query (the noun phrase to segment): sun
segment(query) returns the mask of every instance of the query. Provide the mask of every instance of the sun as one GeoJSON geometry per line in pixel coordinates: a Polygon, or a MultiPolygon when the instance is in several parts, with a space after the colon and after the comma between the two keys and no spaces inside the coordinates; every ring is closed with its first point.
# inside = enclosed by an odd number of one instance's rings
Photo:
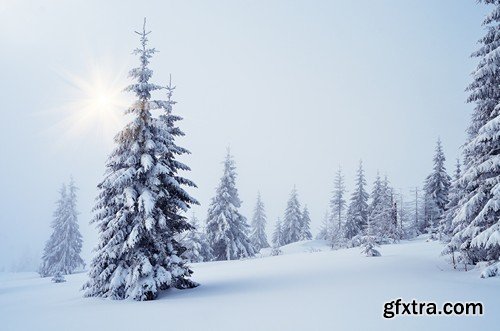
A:
{"type": "Polygon", "coordinates": [[[65,135],[74,138],[91,135],[109,141],[123,125],[124,111],[129,100],[123,90],[127,83],[124,72],[119,70],[114,71],[109,69],[104,70],[102,66],[94,65],[83,74],[78,75],[65,71],[61,75],[67,86],[67,91],[64,91],[65,101],[61,103],[60,110],[62,119],[57,123],[57,127],[63,131],[65,135]]]}
{"type": "Polygon", "coordinates": [[[91,77],[91,81],[78,85],[81,93],[81,110],[86,112],[93,113],[101,120],[103,125],[109,124],[114,121],[114,117],[119,107],[123,105],[122,88],[113,86],[110,81],[102,78],[102,74],[91,77]]]}
{"type": "Polygon", "coordinates": [[[112,106],[112,100],[108,95],[104,94],[101,93],[98,97],[96,107],[100,108],[101,109],[106,109],[110,107],[111,104],[112,106]]]}

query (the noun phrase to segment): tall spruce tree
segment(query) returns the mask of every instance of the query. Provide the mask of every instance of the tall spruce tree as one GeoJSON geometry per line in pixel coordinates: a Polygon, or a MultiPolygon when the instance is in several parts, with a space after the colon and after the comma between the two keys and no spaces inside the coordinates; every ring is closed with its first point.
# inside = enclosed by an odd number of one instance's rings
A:
{"type": "Polygon", "coordinates": [[[331,240],[331,218],[329,214],[328,209],[325,213],[319,232],[316,237],[316,239],[321,240],[331,240]]]}
{"type": "Polygon", "coordinates": [[[397,195],[396,199],[398,202],[398,228],[401,239],[411,239],[417,236],[418,234],[417,222],[414,220],[418,219],[418,214],[416,218],[412,205],[413,206],[413,202],[405,199],[405,195],[401,192],[397,195]]]}
{"type": "Polygon", "coordinates": [[[486,34],[480,41],[480,48],[472,55],[480,60],[473,76],[473,82],[468,86],[469,95],[468,102],[475,104],[472,120],[468,130],[469,137],[464,149],[464,170],[461,175],[460,182],[464,189],[462,198],[458,204],[458,210],[452,222],[454,233],[451,243],[459,245],[459,258],[466,268],[468,263],[487,262],[493,264],[483,272],[482,276],[491,276],[500,274],[500,197],[500,135],[500,107],[500,0],[479,0],[483,3],[493,5],[493,11],[484,19],[483,24],[486,28],[486,34]]]}
{"type": "Polygon", "coordinates": [[[446,159],[442,147],[441,140],[438,138],[436,146],[434,160],[433,172],[427,177],[424,188],[425,189],[426,217],[427,229],[433,238],[439,235],[439,225],[442,220],[447,205],[449,201],[448,196],[451,183],[451,178],[447,173],[444,163],[446,159]]]}
{"type": "Polygon", "coordinates": [[[394,191],[394,188],[391,187],[389,190],[390,194],[390,203],[391,207],[389,223],[388,228],[388,237],[395,241],[399,241],[402,237],[402,229],[400,219],[396,198],[394,191]]]}
{"type": "Polygon", "coordinates": [[[193,214],[190,220],[190,224],[193,228],[193,229],[184,233],[184,236],[181,237],[180,241],[185,248],[186,246],[186,250],[181,256],[186,259],[190,262],[202,262],[211,261],[213,257],[210,245],[208,243],[205,232],[203,230],[197,217],[193,214]]]}
{"type": "Polygon", "coordinates": [[[296,188],[294,187],[290,195],[285,212],[282,226],[283,228],[283,243],[284,245],[299,241],[301,237],[303,229],[301,209],[296,188]]]}
{"type": "Polygon", "coordinates": [[[450,191],[449,200],[441,226],[441,230],[445,235],[444,239],[446,245],[442,252],[443,255],[451,255],[450,261],[456,270],[458,263],[462,262],[466,262],[460,254],[462,242],[460,236],[455,234],[460,233],[466,227],[465,223],[456,217],[459,211],[460,203],[464,197],[464,191],[465,187],[462,185],[461,178],[462,171],[459,159],[457,158],[456,167],[453,180],[450,191]]]}
{"type": "Polygon", "coordinates": [[[175,145],[174,138],[181,133],[175,128],[171,110],[173,103],[170,99],[171,89],[167,101],[151,100],[152,93],[163,88],[149,81],[153,73],[149,66],[150,59],[157,50],[147,47],[149,32],[145,32],[145,20],[143,30],[139,33],[141,47],[134,50],[134,54],[139,56],[140,65],[130,71],[129,76],[135,81],[125,89],[135,94],[136,100],[124,113],[131,115],[131,120],[115,138],[116,147],[107,161],[105,179],[97,186],[100,190],[94,210],[95,214],[93,221],[97,226],[100,235],[96,253],[90,266],[89,279],[84,286],[85,296],[108,297],[114,299],[152,300],[156,298],[159,291],[170,287],[183,288],[195,287],[197,284],[187,279],[192,273],[182,255],[186,249],[176,239],[177,234],[193,229],[183,215],[196,201],[183,188],[195,184],[179,175],[179,170],[190,170],[174,158],[188,151],[175,145]],[[156,109],[167,110],[160,119],[153,117],[151,111],[156,109]]]}
{"type": "Polygon", "coordinates": [[[449,236],[454,232],[454,228],[452,222],[458,210],[458,205],[459,201],[463,198],[463,188],[460,182],[461,172],[461,168],[460,159],[457,158],[455,170],[449,193],[449,201],[445,209],[445,213],[441,220],[440,225],[440,233],[446,236],[445,241],[449,240],[449,236]]]}
{"type": "Polygon", "coordinates": [[[330,213],[332,230],[331,237],[332,243],[332,247],[342,246],[343,236],[344,235],[343,230],[345,216],[346,202],[344,196],[346,192],[345,184],[344,179],[340,166],[336,173],[334,181],[334,187],[331,198],[330,203],[330,213]]]}
{"type": "Polygon", "coordinates": [[[301,214],[302,216],[302,224],[301,231],[300,240],[310,240],[312,239],[312,235],[310,229],[310,224],[311,222],[310,215],[306,204],[301,214]]]}
{"type": "Polygon", "coordinates": [[[261,249],[270,247],[269,242],[268,244],[267,237],[265,231],[266,224],[267,222],[265,212],[264,205],[261,198],[260,191],[257,196],[256,206],[255,206],[251,224],[251,232],[250,239],[254,248],[257,252],[261,249]]]}
{"type": "Polygon", "coordinates": [[[274,248],[278,248],[282,246],[283,244],[283,234],[282,223],[280,219],[278,218],[275,224],[275,227],[273,233],[272,239],[272,243],[274,248]]]}
{"type": "Polygon", "coordinates": [[[379,229],[381,232],[379,233],[380,237],[384,239],[384,241],[394,242],[400,239],[398,228],[398,220],[397,205],[395,201],[394,194],[394,189],[391,187],[387,175],[382,183],[383,201],[383,211],[379,229]]]}
{"type": "Polygon", "coordinates": [[[349,207],[348,206],[344,235],[347,239],[351,240],[362,233],[367,224],[368,214],[368,202],[369,196],[365,189],[366,185],[366,181],[363,168],[362,161],[360,161],[356,178],[355,189],[351,197],[349,207]]]}
{"type": "Polygon", "coordinates": [[[397,229],[397,218],[395,218],[395,208],[393,198],[393,193],[386,175],[383,181],[378,173],[376,179],[373,185],[373,190],[371,195],[372,199],[369,209],[369,217],[371,222],[372,234],[378,242],[384,243],[382,242],[390,243],[398,240],[397,229]]]}
{"type": "Polygon", "coordinates": [[[254,256],[255,251],[248,236],[249,228],[246,219],[239,211],[241,204],[236,186],[236,177],[235,164],[229,150],[228,151],[224,163],[224,168],[223,175],[216,190],[216,194],[212,200],[208,211],[206,231],[207,235],[213,254],[215,260],[234,260],[254,256]]]}
{"type": "Polygon", "coordinates": [[[412,205],[413,219],[412,226],[414,229],[416,235],[424,233],[425,225],[423,207],[422,209],[423,203],[423,195],[418,193],[421,191],[417,186],[415,188],[412,192],[413,197],[412,201],[412,205]]]}
{"type": "Polygon", "coordinates": [[[80,255],[83,241],[79,229],[76,206],[77,199],[76,194],[77,188],[72,178],[67,189],[64,184],[60,191],[60,197],[57,203],[57,207],[54,213],[54,219],[52,223],[53,232],[47,242],[45,247],[39,272],[42,277],[70,274],[74,272],[77,268],[86,266],[80,255]]]}
{"type": "Polygon", "coordinates": [[[371,200],[369,206],[369,217],[371,224],[370,224],[373,236],[377,237],[381,231],[380,230],[381,225],[384,214],[384,191],[383,187],[382,180],[379,173],[377,171],[377,175],[373,184],[371,196],[371,200]]]}

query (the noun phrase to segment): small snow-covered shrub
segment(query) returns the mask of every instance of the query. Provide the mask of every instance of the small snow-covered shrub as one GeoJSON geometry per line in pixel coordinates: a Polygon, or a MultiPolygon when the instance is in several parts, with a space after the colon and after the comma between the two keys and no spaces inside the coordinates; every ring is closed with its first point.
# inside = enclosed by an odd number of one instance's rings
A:
{"type": "Polygon", "coordinates": [[[357,235],[350,240],[350,244],[349,248],[356,247],[360,246],[362,243],[362,235],[357,235]]]}
{"type": "Polygon", "coordinates": [[[362,253],[366,255],[367,257],[371,257],[380,256],[380,252],[374,248],[372,247],[365,247],[362,251],[362,253]]]}
{"type": "Polygon", "coordinates": [[[500,262],[497,262],[493,264],[489,266],[488,266],[482,270],[481,274],[481,278],[486,278],[491,277],[500,276],[500,262]]]}
{"type": "Polygon", "coordinates": [[[362,245],[361,246],[362,250],[361,252],[366,255],[364,256],[370,257],[374,257],[381,256],[380,252],[375,248],[378,245],[373,241],[373,237],[367,236],[367,237],[362,245]]]}
{"type": "Polygon", "coordinates": [[[55,283],[59,283],[66,282],[65,278],[61,274],[61,273],[57,272],[59,273],[56,273],[51,280],[51,281],[55,283]]]}
{"type": "Polygon", "coordinates": [[[277,256],[282,254],[282,252],[280,248],[281,247],[273,247],[271,251],[271,256],[277,256]]]}

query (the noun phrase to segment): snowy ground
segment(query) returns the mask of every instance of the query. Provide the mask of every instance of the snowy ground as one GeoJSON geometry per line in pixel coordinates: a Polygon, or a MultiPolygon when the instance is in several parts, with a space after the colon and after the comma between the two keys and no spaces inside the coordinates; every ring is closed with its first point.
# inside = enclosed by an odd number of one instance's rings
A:
{"type": "Polygon", "coordinates": [[[463,330],[498,329],[500,322],[500,278],[480,279],[478,271],[464,272],[453,271],[439,255],[441,244],[418,239],[400,244],[381,247],[382,258],[368,258],[361,256],[358,249],[332,251],[321,241],[295,243],[284,248],[284,255],[237,261],[194,264],[195,280],[203,284],[194,290],[167,290],[158,300],[149,302],[115,301],[91,298],[83,298],[79,289],[87,275],[81,274],[69,276],[66,283],[54,284],[47,278],[41,279],[35,273],[12,274],[0,274],[0,330],[212,330],[447,330],[463,330]],[[439,305],[446,301],[482,301],[485,309],[484,316],[467,317],[431,316],[400,316],[390,320],[382,319],[383,303],[400,297],[407,301],[414,298],[423,301],[436,301],[439,305]]]}

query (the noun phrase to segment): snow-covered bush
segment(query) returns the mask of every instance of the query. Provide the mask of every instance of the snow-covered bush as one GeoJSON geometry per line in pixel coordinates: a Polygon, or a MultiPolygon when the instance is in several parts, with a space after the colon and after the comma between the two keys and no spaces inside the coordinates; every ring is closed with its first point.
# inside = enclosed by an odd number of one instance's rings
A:
{"type": "Polygon", "coordinates": [[[484,268],[481,273],[481,278],[486,278],[491,277],[500,276],[500,261],[495,263],[494,263],[484,268]]]}
{"type": "Polygon", "coordinates": [[[380,256],[380,252],[374,247],[378,246],[373,236],[365,236],[365,237],[362,244],[361,245],[361,253],[365,254],[365,255],[370,257],[375,256],[380,256]]]}
{"type": "Polygon", "coordinates": [[[55,283],[59,283],[66,282],[65,278],[63,276],[60,272],[58,272],[53,276],[54,277],[50,280],[55,283]]]}
{"type": "Polygon", "coordinates": [[[271,250],[271,256],[277,256],[282,254],[283,253],[281,249],[280,248],[280,247],[273,246],[271,250]]]}

